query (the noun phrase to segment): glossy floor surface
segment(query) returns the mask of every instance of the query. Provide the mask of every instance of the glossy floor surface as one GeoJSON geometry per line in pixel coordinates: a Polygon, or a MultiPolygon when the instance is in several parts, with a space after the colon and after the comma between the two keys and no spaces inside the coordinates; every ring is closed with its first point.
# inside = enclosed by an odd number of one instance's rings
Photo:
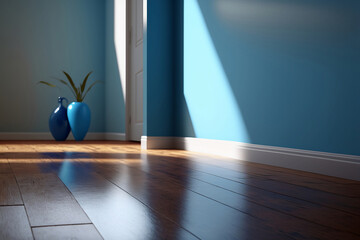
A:
{"type": "Polygon", "coordinates": [[[176,150],[155,150],[141,151],[139,144],[134,143],[101,141],[97,142],[15,142],[0,142],[0,239],[192,239],[249,239],[253,240],[270,239],[360,239],[360,186],[359,182],[229,159],[208,155],[176,150]]]}

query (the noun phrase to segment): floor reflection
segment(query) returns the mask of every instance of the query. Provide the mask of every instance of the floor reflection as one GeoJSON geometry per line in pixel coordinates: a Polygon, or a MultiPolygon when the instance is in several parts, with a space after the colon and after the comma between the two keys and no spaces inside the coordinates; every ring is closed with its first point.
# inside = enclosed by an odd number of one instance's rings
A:
{"type": "Polygon", "coordinates": [[[106,239],[144,239],[143,236],[151,235],[153,221],[147,212],[147,208],[141,203],[94,172],[83,171],[79,164],[72,162],[67,162],[65,171],[59,173],[59,177],[73,194],[93,222],[106,239]]]}
{"type": "Polygon", "coordinates": [[[0,173],[29,174],[55,173],[71,192],[94,224],[106,239],[291,239],[296,238],[309,239],[313,238],[324,239],[328,238],[349,239],[360,232],[357,227],[359,211],[359,195],[355,183],[343,184],[335,188],[323,179],[305,180],[298,175],[286,174],[277,169],[267,168],[209,156],[182,151],[155,150],[141,151],[139,145],[129,144],[108,144],[101,142],[97,144],[31,144],[15,147],[15,145],[5,146],[0,144],[0,173]],[[316,187],[322,191],[310,189],[316,187]],[[342,219],[341,223],[335,219],[342,219]]]}

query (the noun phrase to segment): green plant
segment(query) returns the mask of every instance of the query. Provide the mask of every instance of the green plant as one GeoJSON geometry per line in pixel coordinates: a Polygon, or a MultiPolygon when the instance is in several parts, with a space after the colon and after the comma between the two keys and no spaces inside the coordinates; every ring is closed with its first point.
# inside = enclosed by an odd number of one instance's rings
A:
{"type": "MultiPolygon", "coordinates": [[[[70,90],[73,94],[77,102],[82,102],[88,93],[94,85],[101,82],[102,81],[97,81],[93,82],[86,90],[86,85],[90,75],[91,75],[92,71],[89,72],[84,79],[80,84],[79,87],[76,87],[74,82],[70,75],[67,72],[63,71],[64,75],[65,74],[67,81],[67,83],[65,80],[56,78],[55,79],[64,85],[66,85],[70,90]]],[[[40,81],[37,83],[42,84],[52,87],[57,87],[57,86],[49,82],[44,81],[40,81]]]]}

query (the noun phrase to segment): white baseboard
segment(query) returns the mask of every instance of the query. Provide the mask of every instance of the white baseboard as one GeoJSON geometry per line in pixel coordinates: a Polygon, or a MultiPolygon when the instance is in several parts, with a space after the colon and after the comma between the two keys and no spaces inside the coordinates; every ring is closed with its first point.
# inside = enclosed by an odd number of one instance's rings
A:
{"type": "MultiPolygon", "coordinates": [[[[0,140],[54,140],[50,132],[0,132],[0,140]]],[[[124,141],[125,139],[125,135],[124,133],[100,132],[90,132],[86,135],[84,140],[117,140],[124,141]]],[[[67,139],[68,140],[74,140],[72,133],[70,133],[67,139]]]]}
{"type": "Polygon", "coordinates": [[[142,136],[141,139],[141,148],[144,149],[177,149],[176,143],[177,139],[178,138],[172,137],[152,137],[142,136]]]}
{"type": "Polygon", "coordinates": [[[125,141],[126,139],[125,133],[120,133],[110,132],[106,132],[105,135],[105,140],[110,140],[125,141]]]}
{"type": "Polygon", "coordinates": [[[217,155],[252,162],[293,169],[322,174],[332,176],[360,181],[360,156],[339,154],[313,151],[278,147],[250,144],[238,142],[217,140],[183,137],[149,137],[143,136],[141,139],[141,147],[144,149],[178,149],[204,153],[217,155]]]}

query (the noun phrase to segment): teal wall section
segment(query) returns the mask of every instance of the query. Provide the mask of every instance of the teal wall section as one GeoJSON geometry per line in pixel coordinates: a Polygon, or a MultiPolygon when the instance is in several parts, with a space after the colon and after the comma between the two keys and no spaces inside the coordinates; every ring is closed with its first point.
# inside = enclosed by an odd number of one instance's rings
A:
{"type": "MultiPolygon", "coordinates": [[[[91,80],[105,80],[104,65],[104,58],[105,52],[104,37],[105,33],[104,29],[105,11],[103,1],[99,0],[59,0],[55,1],[39,0],[30,1],[24,0],[9,1],[0,1],[0,80],[0,132],[48,132],[48,119],[52,110],[57,106],[57,99],[59,95],[65,96],[70,100],[74,100],[68,90],[64,88],[58,90],[35,84],[40,80],[49,81],[53,77],[63,77],[61,70],[69,72],[76,81],[82,79],[91,70],[95,71],[91,80]]],[[[104,132],[104,84],[95,86],[84,101],[90,106],[92,113],[92,122],[89,132],[104,132]]]]}
{"type": "Polygon", "coordinates": [[[266,145],[348,154],[360,155],[360,5],[359,1],[321,0],[306,1],[298,0],[291,1],[269,0],[184,0],[183,9],[179,8],[183,15],[183,25],[176,30],[183,36],[182,56],[178,54],[174,65],[183,69],[183,79],[176,83],[177,101],[176,115],[178,120],[176,135],[243,142],[266,145]]]}
{"type": "Polygon", "coordinates": [[[56,0],[52,1],[40,0],[28,1],[20,0],[18,1],[0,1],[0,53],[0,72],[1,76],[0,87],[0,111],[2,112],[0,120],[0,132],[48,132],[48,117],[57,104],[57,96],[66,96],[70,101],[74,100],[68,89],[61,87],[61,89],[54,89],[35,84],[40,80],[52,81],[52,77],[63,78],[62,70],[69,72],[77,82],[81,80],[90,69],[94,71],[91,80],[100,80],[104,83],[94,87],[85,100],[92,110],[92,122],[89,132],[110,132],[125,133],[125,106],[114,40],[114,0],[76,0],[56,0]]]}
{"type": "Polygon", "coordinates": [[[184,4],[183,0],[178,0],[174,1],[176,11],[173,16],[175,20],[174,27],[176,29],[175,34],[175,39],[174,43],[175,47],[174,70],[175,75],[174,76],[175,84],[174,88],[175,106],[175,135],[180,137],[184,136],[191,137],[195,137],[195,133],[191,118],[189,112],[184,93],[184,65],[186,65],[184,62],[184,4]]]}
{"type": "Polygon", "coordinates": [[[106,0],[105,13],[105,26],[106,33],[105,48],[105,76],[106,80],[105,93],[105,113],[106,118],[105,127],[106,132],[125,133],[125,102],[123,92],[123,87],[121,83],[120,72],[121,69],[117,60],[117,54],[125,54],[120,52],[116,52],[115,42],[114,35],[114,0],[106,0]]]}
{"type": "MultiPolygon", "coordinates": [[[[62,95],[73,100],[67,89],[58,90],[35,84],[41,80],[49,81],[53,77],[63,77],[61,70],[68,71],[76,81],[82,79],[89,70],[95,71],[91,80],[100,80],[105,81],[105,71],[104,67],[105,53],[105,5],[103,0],[31,0],[5,0],[0,2],[0,109],[0,132],[48,132],[48,119],[51,112],[57,105],[57,96],[62,95]]],[[[105,131],[104,84],[95,86],[84,101],[91,107],[92,115],[91,132],[101,132],[105,131]]]]}
{"type": "Polygon", "coordinates": [[[147,0],[147,28],[145,28],[144,43],[144,116],[144,121],[143,134],[149,136],[173,136],[175,133],[175,87],[175,67],[174,63],[175,57],[175,36],[176,28],[174,28],[175,20],[174,15],[176,12],[175,1],[161,0],[147,0]]]}

